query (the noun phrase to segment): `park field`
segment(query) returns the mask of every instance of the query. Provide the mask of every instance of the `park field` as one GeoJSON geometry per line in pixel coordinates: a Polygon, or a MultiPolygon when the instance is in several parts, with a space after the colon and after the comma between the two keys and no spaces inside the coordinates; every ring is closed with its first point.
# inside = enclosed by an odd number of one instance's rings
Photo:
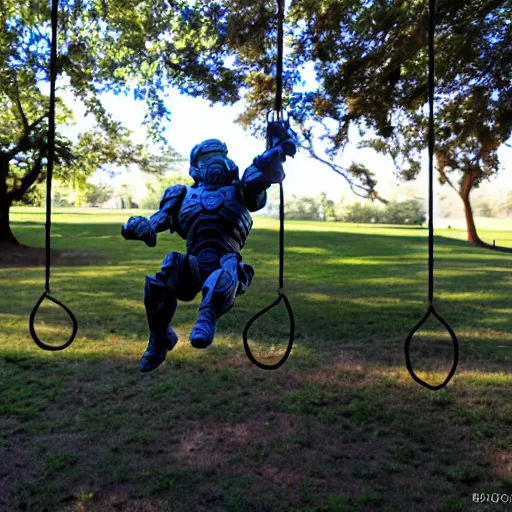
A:
{"type": "MultiPolygon", "coordinates": [[[[27,249],[0,255],[0,511],[57,512],[161,512],[309,512],[512,511],[512,260],[509,254],[481,249],[467,243],[461,226],[435,230],[435,307],[457,334],[461,349],[457,372],[447,387],[435,392],[420,387],[407,373],[403,352],[406,336],[427,310],[427,232],[426,228],[295,221],[286,221],[285,289],[296,319],[295,345],[286,364],[276,371],[264,371],[249,363],[242,345],[242,330],[252,315],[276,299],[278,271],[278,220],[257,217],[242,256],[256,269],[253,284],[218,323],[215,342],[206,351],[192,348],[187,338],[196,317],[200,297],[179,305],[173,323],[180,340],[161,367],[145,375],[137,370],[148,336],[143,300],[144,275],[155,273],[168,250],[185,251],[184,240],[162,233],[155,248],[120,237],[120,228],[130,215],[149,211],[55,210],[52,220],[52,294],[72,309],[79,321],[77,340],[65,351],[45,352],[35,346],[28,331],[29,313],[44,289],[43,250],[27,249]]],[[[441,382],[450,368],[453,351],[447,333],[431,317],[413,339],[410,358],[421,377],[434,384],[441,382]]],[[[286,346],[289,322],[282,304],[252,326],[248,338],[257,357],[273,363],[286,346]]],[[[23,245],[44,247],[44,214],[42,209],[14,208],[12,216],[13,231],[23,245]]],[[[54,306],[45,304],[36,317],[36,328],[42,340],[65,340],[69,333],[68,319],[54,306]]],[[[512,247],[512,219],[481,224],[480,234],[486,242],[512,247]]]]}

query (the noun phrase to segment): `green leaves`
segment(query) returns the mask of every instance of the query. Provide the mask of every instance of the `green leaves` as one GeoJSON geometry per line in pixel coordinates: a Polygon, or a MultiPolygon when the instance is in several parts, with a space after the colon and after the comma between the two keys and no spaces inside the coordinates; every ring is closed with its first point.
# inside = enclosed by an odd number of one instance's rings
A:
{"type": "MultiPolygon", "coordinates": [[[[342,127],[346,121],[363,122],[378,135],[367,140],[367,145],[387,152],[409,169],[406,174],[409,179],[415,177],[418,170],[419,151],[425,147],[425,138],[417,132],[426,133],[426,120],[419,110],[427,101],[427,3],[395,1],[365,4],[356,1],[332,2],[328,0],[313,3],[303,0],[294,3],[290,15],[293,21],[307,20],[296,41],[291,44],[301,59],[316,61],[317,76],[324,100],[311,104],[309,115],[312,120],[323,120],[327,115],[338,121],[342,127]]],[[[436,123],[442,127],[436,134],[439,146],[455,160],[458,168],[477,165],[485,176],[498,171],[496,150],[511,134],[510,102],[502,100],[511,94],[511,52],[506,3],[488,0],[483,2],[437,2],[436,31],[436,123]]],[[[348,135],[348,130],[339,130],[332,142],[334,147],[342,147],[348,135]]]]}

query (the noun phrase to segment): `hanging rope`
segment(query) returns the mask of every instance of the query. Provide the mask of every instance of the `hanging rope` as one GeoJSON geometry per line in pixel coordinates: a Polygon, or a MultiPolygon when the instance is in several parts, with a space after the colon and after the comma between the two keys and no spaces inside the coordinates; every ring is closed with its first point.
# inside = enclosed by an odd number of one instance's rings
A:
{"type": "Polygon", "coordinates": [[[446,386],[453,376],[455,372],[458,362],[458,354],[459,350],[457,337],[447,322],[436,312],[433,304],[434,288],[434,238],[433,215],[433,162],[435,142],[434,123],[434,44],[435,22],[435,0],[429,0],[429,73],[428,82],[429,94],[429,120],[428,143],[429,161],[428,159],[429,187],[429,198],[428,207],[429,211],[428,260],[428,308],[426,313],[423,317],[412,329],[407,338],[405,345],[405,356],[407,368],[412,378],[421,385],[432,390],[437,390],[446,386]],[[410,359],[410,346],[413,336],[428,318],[432,314],[447,330],[451,337],[454,351],[454,357],[453,364],[446,378],[441,384],[434,386],[424,381],[416,375],[412,367],[410,359]]]}
{"type": "MultiPolygon", "coordinates": [[[[248,322],[243,331],[243,342],[246,353],[251,362],[262,369],[276,369],[283,365],[287,359],[292,349],[294,338],[295,323],[292,309],[288,299],[284,292],[284,195],[282,182],[279,183],[280,191],[280,201],[279,214],[280,222],[279,245],[279,282],[278,295],[275,301],[252,317],[248,322]],[[249,348],[247,336],[249,328],[258,318],[280,303],[283,300],[288,313],[290,329],[289,334],[289,341],[285,352],[280,360],[274,364],[266,364],[261,362],[256,359],[249,348]]],[[[270,111],[267,115],[267,124],[270,128],[273,123],[281,123],[287,126],[289,121],[288,115],[283,112],[282,102],[283,86],[283,46],[284,0],[277,0],[278,9],[277,16],[277,57],[276,80],[276,92],[274,112],[270,111]]],[[[271,137],[267,136],[267,149],[271,149],[271,137]]]]}
{"type": "Polygon", "coordinates": [[[50,64],[50,101],[48,135],[47,178],[46,205],[46,223],[45,248],[46,252],[45,261],[45,290],[32,310],[29,321],[29,326],[30,332],[35,343],[43,350],[54,351],[65,349],[73,342],[76,336],[78,325],[76,318],[70,309],[61,302],[50,295],[51,239],[50,240],[51,224],[51,200],[52,178],[55,156],[55,105],[57,42],[58,0],[53,0],[51,15],[51,22],[52,34],[50,64]],[[62,345],[48,345],[41,341],[37,335],[34,325],[36,314],[41,304],[45,298],[53,302],[66,311],[70,318],[73,326],[71,335],[67,341],[62,345]]]}

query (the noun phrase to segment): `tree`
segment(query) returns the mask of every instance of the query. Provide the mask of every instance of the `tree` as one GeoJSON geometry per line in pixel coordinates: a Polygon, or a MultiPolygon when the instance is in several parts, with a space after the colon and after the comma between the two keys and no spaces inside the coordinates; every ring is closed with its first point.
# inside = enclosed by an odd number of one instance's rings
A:
{"type": "Polygon", "coordinates": [[[285,207],[285,214],[287,218],[301,220],[319,220],[320,203],[316,198],[303,196],[298,197],[292,194],[292,199],[286,202],[285,207]]]}
{"type": "Polygon", "coordinates": [[[99,185],[87,184],[87,189],[85,197],[85,202],[92,206],[98,206],[108,201],[112,196],[114,191],[112,187],[103,183],[99,185]]]}
{"type": "Polygon", "coordinates": [[[273,184],[267,191],[267,200],[265,209],[267,213],[266,214],[271,217],[279,218],[280,210],[280,189],[278,184],[273,184]]]}
{"type": "MultiPolygon", "coordinates": [[[[306,146],[312,141],[312,131],[306,124],[314,122],[323,127],[322,138],[328,142],[331,157],[336,156],[349,142],[349,127],[355,126],[363,139],[359,147],[368,147],[392,156],[399,176],[406,180],[414,179],[419,172],[421,151],[426,147],[427,117],[425,108],[428,91],[428,6],[426,0],[415,2],[400,0],[379,1],[293,0],[288,16],[288,41],[291,51],[288,57],[288,73],[285,77],[287,104],[302,130],[306,146]],[[301,80],[298,70],[310,62],[314,63],[319,88],[294,93],[301,80]]],[[[464,205],[469,241],[488,247],[478,236],[472,213],[469,193],[500,170],[497,149],[510,138],[512,127],[512,31],[510,27],[512,8],[507,0],[438,0],[436,15],[436,159],[439,181],[452,187],[459,195],[464,205]]],[[[273,86],[272,80],[254,80],[246,97],[251,106],[244,113],[240,121],[251,125],[262,108],[270,108],[273,86]]],[[[373,180],[358,163],[353,165],[360,178],[373,180]]],[[[372,190],[372,182],[366,188],[372,190]]]]}
{"type": "Polygon", "coordinates": [[[188,176],[185,176],[181,173],[175,171],[160,179],[155,183],[146,183],[147,193],[141,202],[140,207],[146,209],[158,209],[162,197],[165,190],[170,187],[177,184],[192,185],[194,182],[192,178],[188,176]]]}
{"type": "Polygon", "coordinates": [[[334,201],[327,199],[327,195],[324,191],[320,195],[320,206],[319,210],[322,214],[321,216],[321,220],[329,221],[336,220],[335,205],[334,201]]]}
{"type": "Polygon", "coordinates": [[[179,153],[170,146],[160,155],[154,159],[153,164],[158,170],[158,178],[156,182],[146,182],[147,193],[141,202],[140,207],[146,209],[154,209],[158,208],[160,201],[165,190],[172,185],[179,184],[190,185],[194,183],[193,179],[189,176],[185,176],[181,171],[184,163],[189,160],[179,153]]]}
{"type": "Polygon", "coordinates": [[[421,200],[413,198],[401,202],[395,201],[390,201],[385,207],[382,218],[379,222],[390,224],[400,224],[422,225],[426,219],[424,206],[421,200]]]}
{"type": "Polygon", "coordinates": [[[356,202],[351,204],[347,206],[343,216],[343,221],[347,222],[358,223],[375,223],[382,218],[383,214],[383,210],[375,205],[366,203],[362,204],[360,202],[356,202]]]}
{"type": "MultiPolygon", "coordinates": [[[[66,88],[66,93],[85,104],[87,113],[95,117],[98,126],[72,140],[62,135],[63,127],[72,121],[71,112],[60,98],[57,104],[56,178],[81,184],[100,166],[137,164],[146,170],[152,170],[152,159],[143,147],[131,144],[129,132],[109,114],[99,98],[102,92],[112,91],[117,94],[133,93],[135,99],[145,101],[147,106],[146,124],[149,136],[155,141],[165,143],[161,121],[170,115],[164,104],[165,89],[173,84],[186,93],[228,103],[237,100],[240,83],[237,73],[223,64],[225,36],[217,23],[219,17],[218,6],[209,7],[209,2],[196,2],[193,10],[184,2],[134,0],[107,2],[95,0],[61,0],[59,4],[58,83],[66,88]]],[[[50,2],[39,0],[0,0],[0,241],[18,243],[10,228],[9,213],[13,201],[21,201],[30,190],[46,178],[48,99],[44,84],[48,79],[50,40],[50,2]]]]}
{"type": "Polygon", "coordinates": [[[505,213],[507,215],[511,215],[512,213],[512,190],[507,193],[506,199],[503,201],[502,205],[502,209],[505,213]]]}
{"type": "MultiPolygon", "coordinates": [[[[316,61],[318,75],[323,86],[321,107],[312,109],[313,116],[325,111],[339,123],[331,138],[335,151],[344,145],[349,124],[365,122],[375,133],[361,144],[391,155],[400,174],[406,179],[413,179],[420,170],[420,150],[425,147],[426,117],[421,110],[427,95],[427,2],[408,3],[398,0],[389,3],[325,2],[326,9],[314,22],[309,2],[295,3],[294,16],[306,16],[307,21],[295,50],[316,61]]],[[[456,2],[444,0],[437,2],[436,45],[437,96],[436,115],[436,159],[440,182],[449,184],[461,196],[465,209],[469,241],[484,245],[478,236],[472,213],[470,198],[471,191],[500,170],[497,149],[510,138],[512,127],[512,41],[509,23],[512,10],[508,2],[491,0],[456,2]]]]}
{"type": "Polygon", "coordinates": [[[138,204],[134,202],[133,198],[134,194],[134,191],[132,186],[128,184],[122,184],[119,188],[117,195],[117,197],[120,201],[122,210],[123,209],[138,208],[138,204]]]}
{"type": "MultiPolygon", "coordinates": [[[[226,28],[226,46],[234,56],[233,66],[237,69],[245,87],[242,91],[247,102],[247,108],[238,116],[237,121],[245,128],[251,130],[254,135],[264,136],[265,124],[263,114],[274,108],[275,94],[275,81],[277,50],[276,39],[277,35],[276,10],[275,2],[267,0],[241,0],[229,1],[219,1],[222,8],[221,26],[226,28]]],[[[285,55],[284,78],[285,106],[292,111],[293,116],[300,129],[302,136],[299,141],[299,147],[303,148],[314,159],[328,166],[347,181],[353,192],[361,197],[386,202],[376,190],[376,182],[374,173],[364,166],[355,162],[346,167],[335,162],[332,153],[325,157],[318,153],[314,139],[322,138],[321,127],[326,128],[323,119],[317,119],[316,129],[307,123],[306,116],[296,108],[300,95],[294,94],[294,86],[301,83],[300,67],[307,62],[304,58],[295,54],[285,55]]],[[[292,42],[296,35],[295,20],[289,16],[288,33],[288,40],[292,42]]],[[[306,93],[303,97],[311,100],[314,94],[306,93]]],[[[310,2],[313,10],[316,2],[310,2]]]]}

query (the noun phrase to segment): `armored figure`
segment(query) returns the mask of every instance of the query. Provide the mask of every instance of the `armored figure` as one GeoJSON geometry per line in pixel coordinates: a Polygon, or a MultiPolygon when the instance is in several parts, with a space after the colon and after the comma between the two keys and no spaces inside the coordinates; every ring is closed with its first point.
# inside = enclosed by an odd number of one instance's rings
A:
{"type": "Polygon", "coordinates": [[[274,183],[280,183],[285,177],[282,165],[287,156],[295,156],[296,142],[291,131],[282,130],[274,139],[272,147],[253,160],[240,179],[238,167],[227,157],[228,147],[218,139],[209,139],[195,146],[190,153],[190,174],[194,181],[192,186],[173,185],[164,192],[158,211],[148,218],[139,216],[130,217],[121,230],[123,238],[141,240],[151,247],[156,245],[157,233],[169,230],[186,240],[187,253],[169,252],[162,263],[161,270],[153,276],[146,276],[144,300],[150,333],[148,346],[140,362],[140,371],[151,372],[164,361],[167,353],[176,345],[178,337],[170,324],[177,307],[177,300],[190,301],[202,290],[202,297],[196,322],[190,334],[190,343],[197,348],[206,348],[213,342],[217,320],[233,306],[236,296],[245,292],[254,275],[253,267],[243,262],[240,254],[253,224],[250,213],[262,209],[266,203],[266,190],[274,183]]]}

